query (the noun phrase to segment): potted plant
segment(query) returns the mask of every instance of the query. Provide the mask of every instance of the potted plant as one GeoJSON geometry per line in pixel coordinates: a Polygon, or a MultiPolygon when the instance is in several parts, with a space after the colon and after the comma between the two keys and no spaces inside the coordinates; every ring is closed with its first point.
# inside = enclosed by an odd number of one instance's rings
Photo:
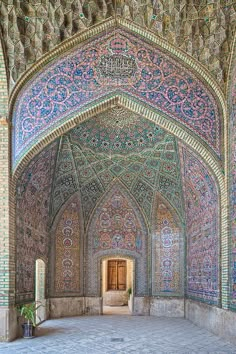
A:
{"type": "Polygon", "coordinates": [[[132,293],[132,289],[130,286],[130,289],[129,287],[127,291],[128,295],[128,307],[130,312],[132,313],[133,311],[133,300],[132,293]]]}
{"type": "Polygon", "coordinates": [[[34,302],[31,303],[25,304],[24,304],[17,306],[17,310],[19,311],[20,315],[24,317],[27,322],[25,322],[22,324],[23,332],[23,337],[28,339],[34,337],[34,335],[36,324],[36,312],[39,307],[44,306],[40,304],[39,305],[34,302]]]}

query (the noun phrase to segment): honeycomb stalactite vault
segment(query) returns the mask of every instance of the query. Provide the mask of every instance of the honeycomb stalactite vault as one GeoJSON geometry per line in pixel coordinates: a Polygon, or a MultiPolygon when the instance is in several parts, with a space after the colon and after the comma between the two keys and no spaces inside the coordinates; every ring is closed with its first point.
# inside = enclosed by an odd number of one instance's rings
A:
{"type": "Polygon", "coordinates": [[[235,76],[235,4],[229,0],[225,1],[190,0],[122,1],[71,0],[19,1],[1,0],[0,5],[0,33],[2,48],[0,55],[0,116],[2,124],[0,147],[0,159],[3,165],[1,195],[4,207],[0,216],[0,225],[4,225],[3,240],[9,249],[9,257],[5,263],[4,280],[9,278],[9,288],[1,288],[4,295],[0,315],[4,314],[11,338],[16,336],[15,305],[35,301],[35,269],[37,260],[45,263],[45,291],[46,315],[56,317],[60,315],[101,314],[105,284],[106,265],[112,260],[127,262],[129,285],[132,289],[132,314],[186,316],[199,325],[202,320],[209,330],[227,333],[236,310],[235,273],[235,76]],[[213,329],[209,317],[217,322],[213,329]],[[218,324],[224,318],[224,328],[218,324]],[[6,154],[8,139],[11,146],[6,154]]]}
{"type": "Polygon", "coordinates": [[[12,86],[26,69],[31,67],[40,57],[67,39],[84,30],[109,18],[119,17],[135,23],[162,37],[195,58],[208,69],[217,80],[222,83],[226,81],[229,58],[235,27],[236,10],[234,2],[226,0],[211,2],[204,0],[200,1],[162,0],[153,1],[149,0],[144,3],[140,0],[135,2],[129,1],[104,1],[100,2],[95,0],[90,1],[84,0],[65,1],[61,0],[56,1],[50,0],[34,2],[17,0],[13,3],[9,0],[2,0],[0,7],[1,25],[7,56],[8,68],[11,79],[12,86]]]}

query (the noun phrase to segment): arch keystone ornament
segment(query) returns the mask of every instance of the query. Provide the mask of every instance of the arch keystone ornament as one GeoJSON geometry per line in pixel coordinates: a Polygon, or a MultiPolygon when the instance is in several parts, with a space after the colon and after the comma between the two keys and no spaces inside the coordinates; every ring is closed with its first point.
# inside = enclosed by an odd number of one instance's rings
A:
{"type": "MultiPolygon", "coordinates": [[[[38,63],[38,72],[30,70],[28,74],[28,81],[20,91],[18,86],[12,96],[13,112],[12,116],[14,128],[12,137],[13,141],[13,169],[15,169],[24,156],[40,141],[67,122],[73,121],[78,114],[109,99],[119,96],[131,97],[140,104],[153,110],[156,114],[165,117],[181,126],[200,140],[203,145],[207,145],[216,155],[221,156],[220,148],[223,125],[220,121],[222,107],[211,91],[202,74],[202,69],[197,73],[193,73],[194,64],[191,71],[181,57],[180,53],[165,46],[162,40],[150,34],[144,38],[129,27],[126,22],[120,20],[120,24],[116,25],[111,21],[107,23],[110,27],[105,31],[103,25],[98,25],[91,30],[91,38],[82,34],[67,42],[51,53],[38,63]],[[56,54],[60,54],[67,49],[71,49],[67,53],[56,59],[56,54]]],[[[21,81],[26,83],[27,75],[21,81]]],[[[191,59],[185,61],[191,65],[191,59]]]]}

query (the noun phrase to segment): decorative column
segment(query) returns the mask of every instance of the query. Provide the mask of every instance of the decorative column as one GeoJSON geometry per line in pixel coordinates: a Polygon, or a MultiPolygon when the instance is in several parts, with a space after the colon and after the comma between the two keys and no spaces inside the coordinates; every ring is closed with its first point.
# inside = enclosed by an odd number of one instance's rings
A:
{"type": "Polygon", "coordinates": [[[9,165],[10,161],[9,144],[9,125],[7,119],[0,116],[0,341],[6,341],[14,339],[16,332],[16,313],[14,305],[15,299],[14,289],[15,279],[14,239],[10,234],[10,207],[9,194],[10,186],[9,165]]]}

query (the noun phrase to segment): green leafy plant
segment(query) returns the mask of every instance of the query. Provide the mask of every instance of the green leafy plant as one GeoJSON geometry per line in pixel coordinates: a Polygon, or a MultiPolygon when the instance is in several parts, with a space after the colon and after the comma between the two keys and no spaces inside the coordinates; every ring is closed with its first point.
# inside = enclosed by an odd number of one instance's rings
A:
{"type": "Polygon", "coordinates": [[[132,293],[132,288],[128,288],[127,292],[129,296],[130,297],[132,293]]]}
{"type": "MultiPolygon", "coordinates": [[[[27,320],[28,324],[31,323],[32,323],[33,326],[36,327],[36,311],[42,306],[44,305],[40,304],[39,305],[34,302],[32,303],[25,304],[19,305],[18,304],[17,309],[21,316],[22,316],[27,320]]],[[[39,316],[38,318],[40,319],[39,316]]]]}

